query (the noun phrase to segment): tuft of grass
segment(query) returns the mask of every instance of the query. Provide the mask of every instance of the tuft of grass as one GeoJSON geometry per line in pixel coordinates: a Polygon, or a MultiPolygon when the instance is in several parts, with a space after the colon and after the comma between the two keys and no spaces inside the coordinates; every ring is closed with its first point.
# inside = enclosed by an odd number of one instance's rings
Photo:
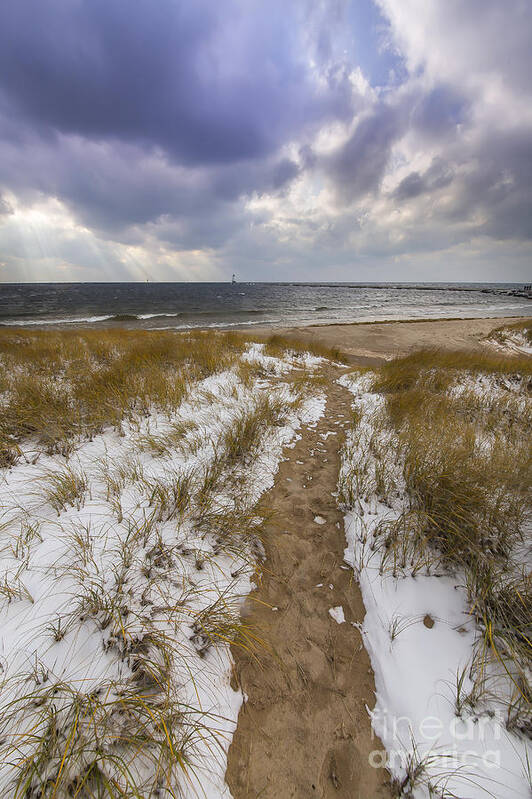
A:
{"type": "Polygon", "coordinates": [[[49,470],[42,479],[43,485],[42,494],[45,499],[59,515],[63,511],[70,506],[80,510],[86,496],[88,489],[88,479],[82,469],[77,469],[67,466],[61,470],[55,471],[49,470]]]}
{"type": "MultiPolygon", "coordinates": [[[[28,517],[21,520],[19,529],[17,534],[13,536],[11,547],[11,554],[17,559],[22,560],[26,560],[33,544],[37,540],[42,543],[42,537],[39,531],[40,525],[40,521],[30,521],[28,517]]],[[[0,531],[2,526],[0,524],[0,531]]]]}
{"type": "Polygon", "coordinates": [[[31,594],[20,578],[20,574],[24,567],[24,563],[12,577],[6,573],[4,575],[3,581],[0,581],[0,595],[7,599],[8,603],[19,600],[28,600],[32,604],[34,604],[34,600],[31,594]]]}
{"type": "Polygon", "coordinates": [[[171,474],[166,478],[151,478],[145,482],[149,498],[149,505],[155,508],[157,521],[168,521],[174,519],[183,519],[189,509],[191,498],[191,493],[194,477],[192,471],[181,474],[171,474]]]}
{"type": "Polygon", "coordinates": [[[131,681],[101,683],[87,692],[60,681],[39,686],[32,692],[20,695],[9,704],[5,711],[4,722],[9,721],[18,732],[3,737],[1,748],[11,769],[10,795],[15,799],[66,799],[70,797],[137,797],[156,797],[163,792],[169,796],[176,796],[172,786],[186,774],[188,762],[187,748],[193,739],[194,732],[187,718],[187,708],[176,704],[164,685],[156,692],[144,692],[131,681]]]}
{"type": "Polygon", "coordinates": [[[404,474],[409,498],[411,515],[423,530],[427,541],[441,553],[444,559],[457,564],[475,564],[487,555],[499,558],[508,557],[520,535],[528,511],[523,480],[525,476],[519,456],[525,457],[522,452],[508,451],[500,441],[488,449],[479,446],[470,428],[452,424],[445,415],[440,419],[432,421],[432,426],[427,428],[423,416],[410,424],[401,437],[400,444],[405,456],[404,474]]]}
{"type": "Polygon", "coordinates": [[[317,341],[302,339],[295,336],[289,336],[277,334],[273,334],[266,339],[265,344],[265,353],[277,357],[282,357],[287,353],[300,354],[309,353],[318,357],[322,357],[328,360],[336,362],[345,363],[349,362],[348,357],[339,348],[333,347],[329,347],[317,341]]]}
{"type": "Polygon", "coordinates": [[[210,648],[220,643],[224,643],[244,649],[255,658],[259,649],[266,647],[264,641],[257,634],[255,630],[241,619],[238,598],[233,596],[230,601],[224,594],[197,614],[192,626],[193,632],[191,639],[200,656],[204,657],[210,648]]]}
{"type": "Polygon", "coordinates": [[[70,454],[71,446],[69,439],[76,435],[76,415],[68,391],[49,374],[33,374],[29,370],[15,375],[8,388],[8,402],[4,410],[1,428],[5,438],[9,435],[17,441],[23,440],[35,435],[48,453],[70,454]]]}
{"type": "Polygon", "coordinates": [[[174,450],[184,448],[187,435],[197,429],[198,425],[192,420],[181,420],[173,422],[168,430],[160,434],[145,433],[137,438],[137,442],[140,449],[147,451],[154,456],[162,456],[174,450]]]}
{"type": "Polygon", "coordinates": [[[0,468],[8,468],[16,464],[21,454],[21,450],[19,446],[11,440],[13,435],[4,428],[3,425],[0,429],[0,468]]]}
{"type": "Polygon", "coordinates": [[[238,554],[242,560],[247,560],[242,546],[243,542],[249,543],[257,561],[261,559],[262,540],[265,534],[266,523],[272,520],[273,512],[261,504],[251,507],[219,508],[215,506],[200,506],[199,511],[193,516],[194,529],[203,535],[210,534],[216,541],[215,549],[238,554]]]}
{"type": "Polygon", "coordinates": [[[268,427],[282,425],[286,417],[286,407],[285,403],[262,392],[253,403],[252,407],[239,413],[223,436],[223,443],[224,459],[229,468],[239,462],[245,465],[253,459],[259,448],[263,436],[268,427]]]}

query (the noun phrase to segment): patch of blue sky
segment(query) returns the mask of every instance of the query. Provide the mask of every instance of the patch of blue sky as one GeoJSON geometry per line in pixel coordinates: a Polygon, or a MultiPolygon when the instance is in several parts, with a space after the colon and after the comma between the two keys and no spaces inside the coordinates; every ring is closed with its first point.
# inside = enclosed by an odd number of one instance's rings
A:
{"type": "Polygon", "coordinates": [[[395,87],[406,81],[408,74],[404,60],[391,41],[388,22],[373,0],[350,0],[348,12],[348,17],[355,49],[354,57],[368,81],[375,87],[395,87]]]}

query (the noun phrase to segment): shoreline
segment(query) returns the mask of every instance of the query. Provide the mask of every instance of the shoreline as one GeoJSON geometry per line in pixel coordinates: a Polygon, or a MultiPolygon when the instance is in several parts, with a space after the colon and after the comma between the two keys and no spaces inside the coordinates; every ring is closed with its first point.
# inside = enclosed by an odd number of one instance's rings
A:
{"type": "MultiPolygon", "coordinates": [[[[279,320],[250,320],[230,322],[172,325],[150,326],[150,322],[161,317],[174,317],[187,316],[187,311],[174,313],[157,313],[145,315],[133,313],[122,313],[79,318],[53,319],[23,319],[19,321],[12,319],[0,321],[0,330],[109,330],[139,330],[187,332],[197,330],[228,332],[232,331],[247,332],[266,329],[282,330],[295,328],[302,329],[310,327],[359,326],[386,324],[412,324],[425,322],[502,320],[506,322],[510,320],[518,321],[532,319],[532,314],[513,314],[502,316],[452,316],[409,318],[364,319],[351,321],[313,321],[309,319],[296,320],[284,324],[279,320]]],[[[249,311],[250,315],[259,311],[249,311]]]]}

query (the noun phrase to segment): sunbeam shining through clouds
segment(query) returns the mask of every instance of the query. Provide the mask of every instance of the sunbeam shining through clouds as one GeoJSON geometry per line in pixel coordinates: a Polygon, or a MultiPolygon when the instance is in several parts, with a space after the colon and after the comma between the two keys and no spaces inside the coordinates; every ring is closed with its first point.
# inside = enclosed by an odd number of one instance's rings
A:
{"type": "Polygon", "coordinates": [[[531,4],[525,0],[339,0],[250,1],[106,0],[21,0],[0,5],[0,277],[5,281],[228,280],[234,271],[244,280],[525,280],[529,275],[531,254],[532,174],[531,4]]]}

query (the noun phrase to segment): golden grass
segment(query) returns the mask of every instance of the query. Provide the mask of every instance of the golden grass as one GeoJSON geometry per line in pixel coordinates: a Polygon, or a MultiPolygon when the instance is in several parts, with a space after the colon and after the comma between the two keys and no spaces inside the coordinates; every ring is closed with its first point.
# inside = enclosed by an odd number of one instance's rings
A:
{"type": "MultiPolygon", "coordinates": [[[[20,444],[30,438],[51,453],[69,455],[79,441],[99,433],[111,424],[119,430],[123,421],[147,414],[155,408],[171,415],[186,395],[191,382],[232,366],[250,339],[239,333],[152,331],[141,330],[25,331],[0,329],[0,381],[2,404],[0,423],[0,466],[12,466],[20,455],[20,444]]],[[[341,353],[314,343],[273,335],[265,343],[265,352],[283,358],[287,350],[295,356],[307,352],[337,361],[343,358],[341,353]]],[[[239,362],[240,377],[247,385],[262,372],[261,366],[239,362]]],[[[299,382],[317,386],[318,378],[309,374],[299,382]]],[[[164,446],[165,442],[152,440],[153,447],[164,446]]]]}
{"type": "Polygon", "coordinates": [[[532,358],[484,353],[453,353],[425,350],[387,363],[377,372],[372,389],[385,395],[389,423],[394,431],[395,448],[379,457],[402,461],[408,508],[394,521],[381,523],[376,538],[382,549],[382,568],[413,573],[435,566],[465,571],[471,607],[483,634],[470,672],[475,682],[474,695],[466,698],[471,704],[489,690],[486,674],[488,661],[506,677],[512,687],[512,700],[507,704],[508,724],[532,735],[532,713],[529,669],[532,662],[532,602],[530,573],[516,571],[515,554],[531,517],[530,488],[532,484],[532,410],[529,396],[532,358]],[[469,377],[481,375],[488,381],[484,390],[468,388],[464,383],[469,377]]]}
{"type": "Polygon", "coordinates": [[[155,408],[170,413],[179,405],[186,393],[190,382],[229,367],[242,350],[245,342],[231,334],[201,333],[179,334],[163,331],[102,331],[24,332],[0,330],[0,382],[3,388],[3,406],[0,421],[0,465],[10,466],[17,461],[20,442],[33,437],[51,453],[57,452],[68,455],[77,441],[100,432],[108,424],[119,428],[122,421],[155,408]]]}
{"type": "Polygon", "coordinates": [[[265,431],[270,427],[283,424],[287,414],[287,404],[278,399],[272,399],[268,394],[259,394],[252,407],[241,412],[226,431],[223,437],[224,459],[230,467],[238,461],[245,465],[252,459],[259,446],[265,431]]]}
{"type": "Polygon", "coordinates": [[[266,644],[257,634],[254,628],[244,622],[240,616],[240,600],[237,596],[230,599],[222,595],[196,615],[193,625],[194,634],[192,640],[200,656],[204,657],[210,647],[222,643],[239,647],[255,657],[260,649],[264,648],[266,644]]]}
{"type": "MultiPolygon", "coordinates": [[[[17,721],[24,718],[24,724],[18,727],[15,764],[18,770],[18,777],[13,787],[13,799],[73,797],[155,797],[163,790],[167,796],[178,796],[172,789],[176,772],[186,772],[187,762],[186,750],[187,740],[194,732],[186,721],[188,708],[174,703],[166,685],[155,694],[143,690],[131,681],[102,684],[87,694],[62,681],[47,681],[30,694],[24,694],[12,701],[5,710],[5,718],[17,721]],[[149,772],[156,774],[155,783],[149,772]]],[[[153,671],[152,682],[161,678],[153,671]]]]}
{"type": "Polygon", "coordinates": [[[58,515],[69,506],[75,507],[79,510],[81,507],[88,489],[88,481],[86,475],[79,469],[75,469],[68,466],[60,470],[50,471],[42,478],[42,494],[44,498],[54,509],[58,515]]]}
{"type": "Polygon", "coordinates": [[[379,369],[374,385],[374,390],[385,393],[410,390],[418,383],[420,379],[442,381],[440,385],[434,384],[435,391],[441,390],[455,378],[457,373],[469,372],[502,375],[516,375],[526,377],[532,377],[532,357],[525,355],[508,356],[486,351],[457,352],[433,349],[423,349],[406,356],[389,361],[379,369]],[[432,377],[426,373],[433,372],[432,377]]]}

